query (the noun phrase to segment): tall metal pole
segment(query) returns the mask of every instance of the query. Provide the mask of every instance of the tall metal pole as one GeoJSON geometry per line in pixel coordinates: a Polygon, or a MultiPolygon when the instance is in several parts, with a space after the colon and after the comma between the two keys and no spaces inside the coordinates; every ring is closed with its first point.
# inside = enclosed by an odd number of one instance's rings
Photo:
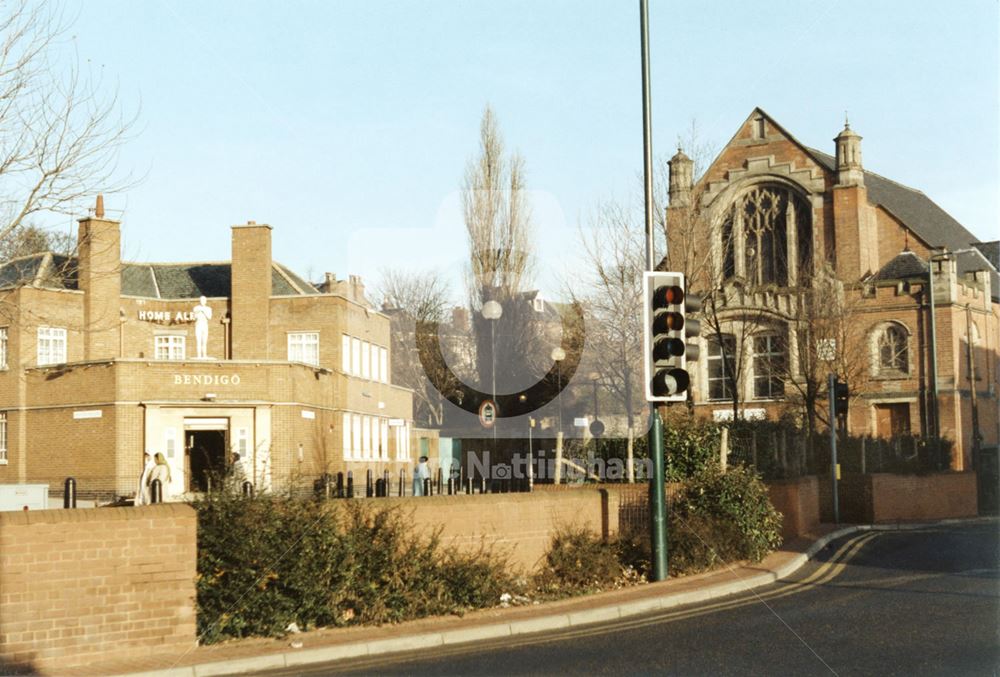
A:
{"type": "Polygon", "coordinates": [[[831,464],[832,492],[833,515],[835,524],[839,524],[838,468],[837,455],[837,427],[835,423],[836,417],[835,390],[836,376],[831,373],[828,378],[829,419],[831,464]]]}
{"type": "Polygon", "coordinates": [[[967,303],[966,308],[967,332],[967,368],[970,392],[972,435],[972,458],[973,468],[978,470],[978,466],[981,441],[979,425],[976,377],[973,337],[973,326],[971,306],[967,303]]]}
{"type": "MultiPolygon", "coordinates": [[[[659,581],[668,577],[667,554],[665,476],[663,438],[663,425],[655,404],[650,403],[651,426],[648,435],[648,447],[652,462],[652,475],[649,486],[650,521],[653,581],[659,581]]],[[[643,157],[645,212],[646,258],[646,271],[652,271],[655,267],[654,244],[652,149],[648,29],[648,0],[640,0],[641,63],[642,69],[643,157]]]]}

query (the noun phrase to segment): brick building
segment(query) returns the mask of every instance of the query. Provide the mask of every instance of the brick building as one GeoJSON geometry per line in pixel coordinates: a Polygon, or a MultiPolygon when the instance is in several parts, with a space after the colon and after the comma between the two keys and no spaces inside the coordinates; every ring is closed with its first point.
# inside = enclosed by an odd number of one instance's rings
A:
{"type": "MultiPolygon", "coordinates": [[[[738,388],[743,414],[774,417],[789,409],[794,395],[801,394],[809,356],[831,360],[828,370],[849,374],[853,396],[847,427],[852,434],[882,436],[939,434],[955,442],[952,468],[970,469],[976,444],[995,445],[998,440],[998,342],[1000,338],[1000,242],[982,242],[921,192],[863,169],[860,136],[846,125],[834,140],[834,156],[805,146],[760,109],[754,110],[696,183],[691,160],[679,151],[670,162],[670,268],[689,271],[693,289],[713,289],[720,331],[702,328],[701,355],[692,380],[696,407],[721,419],[733,415],[732,388],[738,388]],[[830,304],[846,309],[845,330],[825,336],[807,319],[803,289],[828,281],[830,304]],[[854,369],[844,365],[846,354],[856,355],[854,369]],[[748,317],[753,317],[753,331],[744,331],[748,317]]],[[[813,364],[814,375],[825,366],[813,364]]]]}
{"type": "Polygon", "coordinates": [[[205,490],[214,473],[226,472],[238,451],[242,472],[261,490],[314,479],[324,472],[397,470],[411,464],[412,391],[392,385],[389,319],[368,303],[359,277],[340,282],[328,274],[325,283],[315,287],[271,259],[271,226],[252,223],[232,228],[232,261],[217,263],[144,264],[121,261],[119,223],[104,217],[101,198],[93,216],[80,220],[78,256],[69,258],[45,252],[0,265],[0,368],[0,483],[45,482],[56,490],[67,476],[75,476],[82,494],[132,496],[141,469],[143,449],[164,453],[171,467],[170,497],[205,490]],[[197,346],[199,315],[208,334],[201,358],[197,346]]]}

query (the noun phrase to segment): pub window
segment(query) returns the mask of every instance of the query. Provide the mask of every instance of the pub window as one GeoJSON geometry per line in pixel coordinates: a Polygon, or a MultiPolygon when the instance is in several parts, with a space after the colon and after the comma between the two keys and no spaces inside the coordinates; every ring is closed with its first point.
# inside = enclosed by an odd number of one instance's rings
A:
{"type": "Polygon", "coordinates": [[[362,350],[364,343],[362,340],[356,338],[352,338],[352,374],[355,376],[360,378],[362,375],[362,365],[363,361],[362,354],[362,350]]]}
{"type": "Polygon", "coordinates": [[[319,332],[296,332],[288,334],[288,360],[294,362],[300,362],[312,365],[319,365],[319,332]]]}
{"type": "Polygon", "coordinates": [[[359,457],[362,445],[361,440],[361,435],[362,417],[355,413],[352,417],[352,431],[353,435],[352,440],[352,453],[355,457],[359,457]]]}
{"type": "Polygon", "coordinates": [[[37,331],[37,365],[61,364],[66,362],[67,338],[66,328],[46,327],[39,327],[37,331]]]}
{"type": "Polygon", "coordinates": [[[352,456],[351,418],[351,414],[347,413],[343,413],[342,418],[343,456],[344,460],[351,460],[352,456]]]}
{"type": "Polygon", "coordinates": [[[388,362],[388,350],[382,346],[379,349],[380,377],[381,383],[389,383],[388,362]]]}
{"type": "Polygon", "coordinates": [[[0,464],[8,464],[7,436],[7,412],[0,412],[0,464]]]}
{"type": "Polygon", "coordinates": [[[361,376],[365,379],[370,379],[371,375],[370,344],[366,341],[361,343],[361,376]]]}
{"type": "Polygon", "coordinates": [[[753,362],[754,376],[754,397],[765,399],[781,397],[784,395],[784,386],[783,375],[786,371],[787,359],[784,343],[781,336],[774,334],[768,334],[754,337],[754,358],[753,362]]]}
{"type": "Polygon", "coordinates": [[[154,358],[157,360],[185,360],[186,338],[184,335],[158,335],[154,337],[154,358]]]}
{"type": "Polygon", "coordinates": [[[736,354],[736,344],[734,335],[723,335],[720,343],[718,337],[711,337],[708,342],[708,355],[707,359],[709,399],[718,400],[731,399],[733,395],[732,380],[730,375],[734,373],[734,362],[736,354]]]}
{"type": "Polygon", "coordinates": [[[342,371],[346,374],[351,374],[351,338],[347,335],[343,333],[342,338],[341,358],[342,356],[342,371]]]}
{"type": "Polygon", "coordinates": [[[8,327],[0,327],[0,369],[6,369],[8,366],[8,327]]]}

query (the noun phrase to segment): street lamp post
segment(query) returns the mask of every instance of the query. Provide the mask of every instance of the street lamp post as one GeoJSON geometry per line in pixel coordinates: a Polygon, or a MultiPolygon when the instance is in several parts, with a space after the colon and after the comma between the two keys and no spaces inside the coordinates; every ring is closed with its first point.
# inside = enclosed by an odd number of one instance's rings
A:
{"type": "Polygon", "coordinates": [[[497,430],[499,418],[499,410],[496,400],[496,371],[495,348],[495,323],[502,316],[503,310],[501,304],[496,301],[492,300],[485,303],[482,308],[482,313],[483,317],[490,321],[491,333],[491,399],[494,409],[494,413],[492,429],[493,437],[492,453],[494,458],[491,462],[491,475],[492,473],[492,463],[496,462],[497,448],[497,430]]]}
{"type": "Polygon", "coordinates": [[[551,359],[557,363],[557,388],[558,410],[558,420],[555,455],[554,484],[560,484],[563,449],[563,431],[562,427],[563,417],[562,405],[561,368],[561,363],[566,357],[565,351],[560,347],[555,347],[551,353],[551,359]]]}

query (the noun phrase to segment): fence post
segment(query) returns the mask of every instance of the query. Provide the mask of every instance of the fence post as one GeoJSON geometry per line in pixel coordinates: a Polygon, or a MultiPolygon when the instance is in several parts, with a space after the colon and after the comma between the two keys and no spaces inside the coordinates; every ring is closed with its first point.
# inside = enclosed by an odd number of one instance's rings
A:
{"type": "Polygon", "coordinates": [[[391,477],[390,473],[387,469],[383,471],[383,497],[389,497],[390,493],[391,481],[391,477]]]}
{"type": "Polygon", "coordinates": [[[354,498],[354,484],[353,471],[348,471],[347,475],[347,479],[346,498],[354,498]]]}
{"type": "Polygon", "coordinates": [[[720,466],[723,473],[727,471],[729,448],[729,428],[725,426],[721,427],[720,444],[720,466]]]}
{"type": "Polygon", "coordinates": [[[369,468],[366,472],[366,497],[371,498],[374,494],[374,490],[373,471],[369,468]]]}
{"type": "Polygon", "coordinates": [[[758,464],[757,434],[757,430],[753,430],[751,436],[751,443],[752,461],[753,467],[755,471],[759,471],[758,464]]]}
{"type": "Polygon", "coordinates": [[[162,485],[160,479],[154,479],[150,485],[150,499],[151,504],[157,504],[162,502],[162,485]]]}
{"type": "Polygon", "coordinates": [[[399,476],[399,482],[398,497],[405,497],[405,469],[400,469],[399,476]]]}
{"type": "Polygon", "coordinates": [[[860,442],[860,474],[866,474],[866,437],[862,436],[860,442]]]}
{"type": "Polygon", "coordinates": [[[63,505],[64,509],[73,509],[77,507],[77,493],[76,480],[72,477],[67,477],[64,483],[64,498],[63,505]]]}
{"type": "Polygon", "coordinates": [[[344,498],[344,474],[341,470],[337,473],[336,488],[336,494],[338,498],[344,498]]]}

